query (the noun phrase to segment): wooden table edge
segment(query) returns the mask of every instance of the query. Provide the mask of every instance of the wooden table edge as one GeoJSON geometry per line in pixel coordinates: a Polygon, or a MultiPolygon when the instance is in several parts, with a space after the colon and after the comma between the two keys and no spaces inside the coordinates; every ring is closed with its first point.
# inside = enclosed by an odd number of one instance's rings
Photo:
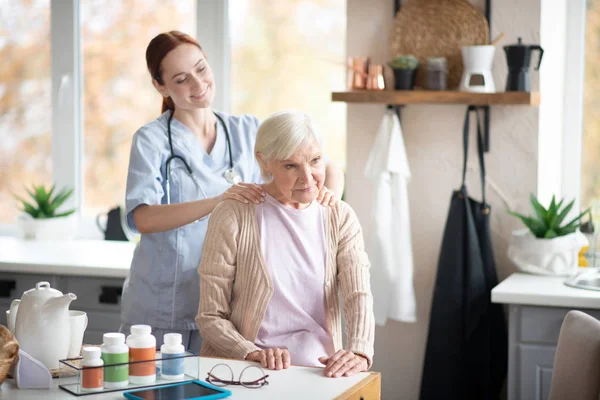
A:
{"type": "Polygon", "coordinates": [[[334,400],[344,400],[349,398],[362,388],[368,385],[374,385],[376,389],[370,389],[376,391],[372,394],[376,395],[373,398],[369,397],[363,400],[380,399],[381,397],[381,372],[369,372],[367,376],[340,395],[334,398],[334,400]]]}

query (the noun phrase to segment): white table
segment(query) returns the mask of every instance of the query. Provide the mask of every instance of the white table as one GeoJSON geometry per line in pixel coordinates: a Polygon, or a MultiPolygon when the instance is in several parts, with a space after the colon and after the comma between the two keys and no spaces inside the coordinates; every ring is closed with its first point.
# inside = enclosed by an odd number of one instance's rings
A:
{"type": "Polygon", "coordinates": [[[514,273],[499,284],[491,291],[491,302],[498,303],[555,307],[586,308],[596,309],[600,308],[600,291],[586,290],[570,287],[563,284],[567,277],[542,276],[523,273],[514,273]]]}
{"type": "MultiPolygon", "coordinates": [[[[317,368],[292,366],[288,369],[277,371],[265,371],[269,376],[269,384],[259,389],[250,389],[242,387],[232,386],[226,388],[232,392],[231,399],[255,400],[274,399],[301,400],[339,399],[374,400],[380,398],[381,376],[376,372],[367,372],[344,378],[331,378],[323,377],[323,368],[317,368]]],[[[109,393],[88,395],[77,397],[59,388],[59,380],[55,380],[52,389],[48,390],[40,389],[18,389],[12,379],[8,379],[0,387],[0,399],[23,400],[73,400],[78,398],[88,400],[124,399],[122,391],[109,393]]],[[[237,379],[241,371],[247,366],[256,364],[244,361],[213,358],[201,358],[200,365],[200,380],[204,380],[208,372],[215,364],[226,363],[231,367],[237,379]]]]}

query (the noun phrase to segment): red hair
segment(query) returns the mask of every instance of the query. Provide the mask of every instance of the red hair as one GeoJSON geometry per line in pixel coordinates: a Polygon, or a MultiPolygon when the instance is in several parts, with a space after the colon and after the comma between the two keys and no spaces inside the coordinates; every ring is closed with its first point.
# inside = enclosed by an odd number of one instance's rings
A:
{"type": "MultiPolygon", "coordinates": [[[[152,78],[162,85],[164,84],[161,65],[162,61],[167,54],[181,44],[191,44],[196,46],[202,51],[200,44],[195,39],[188,35],[179,31],[169,31],[158,35],[151,40],[146,51],[146,60],[148,70],[152,78]]],[[[162,108],[162,112],[169,110],[174,110],[175,107],[171,97],[163,97],[162,108]]]]}

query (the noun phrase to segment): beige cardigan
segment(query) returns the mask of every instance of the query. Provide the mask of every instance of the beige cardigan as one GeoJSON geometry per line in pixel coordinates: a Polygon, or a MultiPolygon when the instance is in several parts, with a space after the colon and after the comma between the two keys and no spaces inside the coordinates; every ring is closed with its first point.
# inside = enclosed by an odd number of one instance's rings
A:
{"type": "MultiPolygon", "coordinates": [[[[262,253],[254,203],[244,204],[231,199],[220,203],[211,215],[198,271],[200,275],[200,301],[198,313],[195,319],[203,339],[200,355],[244,359],[248,353],[261,349],[254,344],[273,291],[273,286],[262,253]]],[[[361,227],[353,210],[345,202],[338,202],[336,206],[326,208],[328,217],[326,269],[324,282],[326,301],[329,312],[329,329],[336,351],[342,349],[341,316],[338,301],[338,291],[340,287],[343,300],[347,339],[345,349],[367,357],[371,367],[374,348],[374,318],[369,269],[370,263],[364,249],[361,227]]]]}

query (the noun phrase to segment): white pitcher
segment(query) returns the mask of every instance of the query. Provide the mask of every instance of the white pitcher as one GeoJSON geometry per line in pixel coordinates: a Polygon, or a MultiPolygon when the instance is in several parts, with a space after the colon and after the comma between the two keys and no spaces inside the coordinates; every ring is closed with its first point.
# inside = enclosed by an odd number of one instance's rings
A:
{"type": "Polygon", "coordinates": [[[67,358],[71,335],[71,328],[69,310],[69,304],[77,298],[73,293],[64,294],[56,289],[51,289],[49,282],[39,282],[34,289],[27,290],[20,300],[14,300],[11,304],[10,311],[11,317],[15,319],[15,335],[22,349],[50,369],[59,368],[59,360],[67,358]]]}

